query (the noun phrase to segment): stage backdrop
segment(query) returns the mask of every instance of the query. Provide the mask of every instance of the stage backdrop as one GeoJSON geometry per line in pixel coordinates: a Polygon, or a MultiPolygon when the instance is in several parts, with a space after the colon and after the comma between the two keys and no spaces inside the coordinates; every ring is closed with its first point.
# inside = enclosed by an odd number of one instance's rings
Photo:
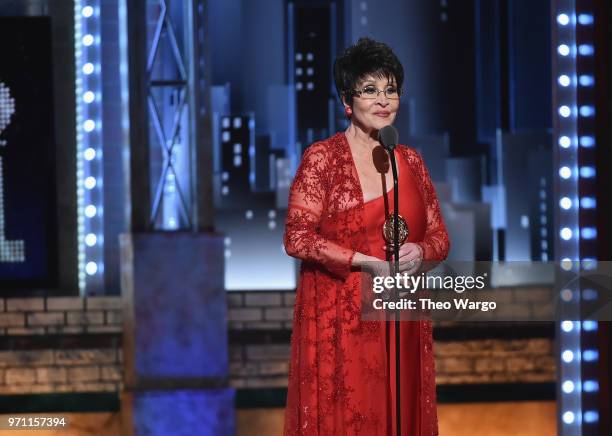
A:
{"type": "Polygon", "coordinates": [[[5,293],[25,288],[47,288],[56,286],[57,276],[56,204],[55,145],[53,128],[51,30],[50,19],[45,17],[0,17],[0,284],[0,289],[5,293]]]}

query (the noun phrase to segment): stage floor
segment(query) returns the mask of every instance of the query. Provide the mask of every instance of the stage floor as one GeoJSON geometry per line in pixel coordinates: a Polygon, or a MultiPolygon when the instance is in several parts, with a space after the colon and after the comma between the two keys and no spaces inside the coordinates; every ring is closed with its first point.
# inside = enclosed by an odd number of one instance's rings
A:
{"type": "MultiPolygon", "coordinates": [[[[438,406],[439,428],[440,436],[552,436],[556,435],[556,403],[551,401],[541,402],[526,402],[473,403],[465,404],[443,404],[438,406]]],[[[237,414],[238,424],[237,436],[281,436],[284,416],[284,409],[253,409],[251,410],[239,410],[237,414]]]]}
{"type": "MultiPolygon", "coordinates": [[[[556,436],[556,402],[535,402],[510,402],[455,404],[444,404],[438,406],[440,436],[513,436],[519,434],[523,436],[556,436]]],[[[118,413],[78,413],[74,414],[65,414],[71,422],[69,429],[59,430],[40,430],[35,432],[37,436],[118,436],[120,432],[120,417],[118,413]]],[[[278,409],[246,409],[237,411],[237,436],[282,436],[284,409],[278,409]]],[[[22,430],[13,431],[0,429],[0,436],[16,435],[21,436],[27,433],[22,430]]],[[[35,416],[57,416],[57,414],[38,414],[35,416]]],[[[8,415],[0,415],[4,418],[8,415]]]]}

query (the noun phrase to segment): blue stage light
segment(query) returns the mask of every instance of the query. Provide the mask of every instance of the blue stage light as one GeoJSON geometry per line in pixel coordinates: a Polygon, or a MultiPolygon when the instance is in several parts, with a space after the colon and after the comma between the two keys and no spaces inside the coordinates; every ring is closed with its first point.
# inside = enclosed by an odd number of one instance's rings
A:
{"type": "Polygon", "coordinates": [[[589,362],[593,362],[598,360],[599,354],[598,356],[598,351],[593,349],[587,349],[589,350],[584,350],[582,353],[582,357],[584,361],[589,362]]]}
{"type": "Polygon", "coordinates": [[[586,209],[592,209],[596,207],[596,202],[595,198],[591,197],[582,197],[580,200],[580,207],[586,209]]]}
{"type": "Polygon", "coordinates": [[[594,423],[598,421],[599,417],[599,415],[597,411],[590,410],[585,412],[583,418],[586,423],[594,423]]]}
{"type": "Polygon", "coordinates": [[[596,172],[595,173],[595,168],[590,166],[584,166],[580,168],[580,176],[583,178],[591,178],[595,176],[596,172]]]}
{"type": "Polygon", "coordinates": [[[578,48],[578,53],[583,56],[592,56],[594,53],[594,48],[592,45],[588,44],[580,44],[578,48]]]}
{"type": "Polygon", "coordinates": [[[595,144],[595,138],[592,136],[581,136],[579,140],[581,146],[587,148],[593,147],[595,144]]]}
{"type": "Polygon", "coordinates": [[[597,236],[597,231],[595,228],[591,227],[585,227],[581,229],[581,237],[584,239],[595,239],[597,236]]]}
{"type": "Polygon", "coordinates": [[[599,390],[599,386],[598,381],[594,380],[585,380],[583,384],[583,390],[586,392],[591,393],[596,392],[599,390]]]}
{"type": "Polygon", "coordinates": [[[594,115],[595,113],[595,109],[593,106],[589,105],[583,105],[582,107],[581,105],[579,112],[582,117],[590,117],[594,115]]]}

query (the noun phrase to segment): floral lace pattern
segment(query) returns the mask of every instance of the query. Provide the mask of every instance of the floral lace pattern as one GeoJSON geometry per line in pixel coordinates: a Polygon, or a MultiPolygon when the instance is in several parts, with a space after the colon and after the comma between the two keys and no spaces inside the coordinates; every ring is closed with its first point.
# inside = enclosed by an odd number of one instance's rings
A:
{"type": "MultiPolygon", "coordinates": [[[[291,187],[285,228],[284,245],[288,254],[302,260],[294,314],[287,402],[284,435],[389,435],[386,374],[386,345],[383,339],[384,322],[360,321],[360,302],[361,274],[350,267],[355,252],[369,253],[363,214],[363,195],[346,136],[342,132],[310,146],[305,152],[291,187]]],[[[421,191],[427,218],[427,227],[424,239],[418,243],[423,250],[425,260],[444,260],[449,250],[448,236],[441,214],[435,191],[424,163],[416,151],[406,146],[397,146],[402,158],[409,164],[421,191]]],[[[421,398],[415,398],[421,405],[421,436],[438,435],[437,425],[432,330],[431,321],[419,321],[421,376],[421,398]]]]}

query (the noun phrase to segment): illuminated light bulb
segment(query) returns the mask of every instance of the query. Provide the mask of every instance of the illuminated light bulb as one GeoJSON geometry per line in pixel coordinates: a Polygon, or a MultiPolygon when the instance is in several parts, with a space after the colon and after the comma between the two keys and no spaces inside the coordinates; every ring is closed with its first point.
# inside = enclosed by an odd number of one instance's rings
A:
{"type": "Polygon", "coordinates": [[[579,141],[581,146],[587,148],[593,147],[595,143],[595,140],[593,136],[581,136],[579,141]]]}
{"type": "Polygon", "coordinates": [[[573,392],[575,387],[574,383],[572,381],[568,380],[569,381],[565,381],[562,385],[562,389],[564,393],[568,394],[573,392]]]}
{"type": "Polygon", "coordinates": [[[569,55],[570,51],[570,50],[569,46],[565,44],[560,44],[562,45],[559,45],[557,50],[558,52],[561,56],[565,56],[569,55]]]}
{"type": "Polygon", "coordinates": [[[578,50],[579,54],[583,56],[590,56],[594,54],[594,49],[593,45],[589,44],[583,44],[579,45],[578,50]]]}
{"type": "Polygon", "coordinates": [[[584,361],[591,362],[597,361],[599,356],[598,351],[593,349],[591,349],[583,351],[582,356],[584,361]]]}
{"type": "Polygon", "coordinates": [[[593,15],[589,14],[579,14],[578,17],[578,23],[582,25],[590,25],[594,23],[593,15]]]}
{"type": "Polygon", "coordinates": [[[568,105],[564,105],[560,107],[559,108],[558,112],[562,117],[566,118],[570,116],[571,114],[571,110],[568,105]]]}
{"type": "Polygon", "coordinates": [[[584,105],[580,107],[579,112],[582,117],[590,117],[594,115],[595,114],[595,110],[593,106],[588,105],[584,105]]]}
{"type": "Polygon", "coordinates": [[[87,189],[93,189],[96,185],[96,180],[94,177],[90,176],[85,179],[84,184],[87,189]]]}
{"type": "Polygon", "coordinates": [[[90,34],[87,34],[83,36],[82,41],[84,46],[91,46],[94,42],[94,36],[90,34]]]}
{"type": "Polygon", "coordinates": [[[559,139],[559,145],[564,148],[569,148],[571,144],[571,139],[567,136],[561,136],[559,139]]]}
{"type": "Polygon", "coordinates": [[[558,82],[560,86],[566,87],[570,85],[571,81],[568,75],[562,75],[560,77],[559,75],[558,82]]]}
{"type": "Polygon", "coordinates": [[[570,228],[566,227],[562,229],[561,228],[560,234],[561,238],[567,241],[568,240],[572,238],[572,231],[570,228]]]}
{"type": "Polygon", "coordinates": [[[574,353],[570,350],[565,350],[562,354],[562,360],[566,363],[570,363],[573,361],[574,357],[574,353]]]}
{"type": "Polygon", "coordinates": [[[93,275],[97,272],[98,268],[98,265],[94,262],[88,262],[85,269],[87,274],[89,275],[93,275]]]}
{"type": "Polygon", "coordinates": [[[95,234],[91,233],[90,233],[86,235],[85,240],[86,245],[90,247],[94,246],[97,242],[97,238],[95,234]]]}
{"type": "Polygon", "coordinates": [[[568,24],[569,22],[569,17],[567,14],[563,13],[557,16],[557,21],[560,25],[564,26],[568,24]]]}
{"type": "Polygon", "coordinates": [[[565,289],[561,291],[561,299],[566,302],[567,302],[571,301],[573,296],[573,292],[569,289],[565,289]]]}
{"type": "Polygon", "coordinates": [[[92,16],[94,12],[94,11],[93,7],[89,6],[85,6],[82,10],[82,16],[86,18],[88,18],[92,16]]]}
{"type": "Polygon", "coordinates": [[[87,161],[91,161],[92,160],[96,157],[96,153],[95,149],[90,147],[91,148],[87,148],[84,152],[84,157],[87,161]]]}
{"type": "Polygon", "coordinates": [[[88,205],[85,209],[85,215],[89,218],[96,216],[97,212],[97,210],[95,206],[93,205],[88,205]]]}
{"type": "Polygon", "coordinates": [[[563,269],[566,271],[568,271],[572,269],[573,264],[571,259],[566,257],[562,259],[560,264],[562,269],[563,269]]]}
{"type": "Polygon", "coordinates": [[[565,210],[571,209],[572,203],[571,199],[567,197],[564,197],[560,199],[560,207],[565,210]]]}
{"type": "Polygon", "coordinates": [[[567,333],[572,331],[573,329],[573,322],[568,320],[561,322],[561,329],[565,332],[567,333]]]}
{"type": "Polygon", "coordinates": [[[588,380],[583,383],[583,390],[586,392],[592,393],[593,392],[597,392],[599,389],[599,385],[597,381],[593,380],[588,380]]]}
{"type": "Polygon", "coordinates": [[[563,422],[566,424],[571,424],[573,423],[575,419],[575,415],[573,412],[569,411],[568,411],[563,414],[563,422]]]}
{"type": "Polygon", "coordinates": [[[559,174],[563,179],[567,179],[571,177],[572,173],[569,167],[565,166],[564,166],[559,169],[559,174]]]}
{"type": "Polygon", "coordinates": [[[95,122],[93,120],[89,119],[83,123],[83,127],[86,132],[90,132],[94,130],[96,126],[95,122]]]}
{"type": "Polygon", "coordinates": [[[595,239],[597,236],[597,231],[595,228],[591,227],[585,227],[581,229],[581,237],[584,239],[595,239]]]}
{"type": "Polygon", "coordinates": [[[83,94],[83,101],[86,103],[90,103],[94,101],[95,100],[95,96],[94,92],[90,91],[88,91],[83,94]]]}
{"type": "Polygon", "coordinates": [[[88,62],[83,65],[82,70],[84,74],[89,75],[93,73],[95,68],[94,69],[94,65],[92,63],[88,62]]]}
{"type": "Polygon", "coordinates": [[[584,166],[580,168],[580,176],[583,178],[590,178],[594,177],[596,173],[594,168],[589,166],[584,166]]]}
{"type": "Polygon", "coordinates": [[[580,206],[585,209],[592,209],[596,207],[596,202],[595,198],[591,197],[584,197],[580,199],[580,206]]]}

